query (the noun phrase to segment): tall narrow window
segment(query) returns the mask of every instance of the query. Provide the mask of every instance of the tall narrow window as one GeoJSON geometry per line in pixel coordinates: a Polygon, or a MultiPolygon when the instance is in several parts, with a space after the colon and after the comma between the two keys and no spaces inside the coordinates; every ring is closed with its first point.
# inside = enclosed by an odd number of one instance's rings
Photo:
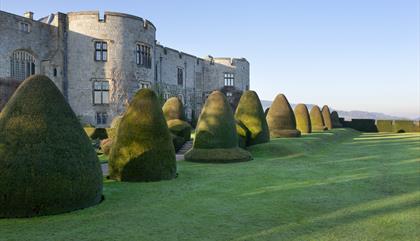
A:
{"type": "Polygon", "coordinates": [[[227,86],[234,86],[234,74],[232,73],[224,73],[224,85],[227,86]]]}
{"type": "Polygon", "coordinates": [[[10,64],[11,70],[10,68],[11,77],[16,80],[23,80],[25,79],[31,75],[35,74],[35,60],[34,56],[27,52],[23,50],[16,50],[18,51],[14,51],[10,59],[10,64]]]}
{"type": "Polygon", "coordinates": [[[108,50],[107,46],[107,42],[101,41],[95,41],[95,61],[107,61],[107,54],[108,50]]]}
{"type": "Polygon", "coordinates": [[[178,85],[183,85],[184,78],[183,75],[183,69],[181,68],[177,68],[177,81],[178,85]]]}
{"type": "Polygon", "coordinates": [[[151,68],[152,62],[151,53],[151,49],[149,46],[142,44],[137,44],[136,49],[136,63],[141,66],[147,68],[151,68]]]}
{"type": "Polygon", "coordinates": [[[97,105],[109,104],[109,82],[105,80],[98,80],[94,82],[93,98],[93,102],[96,106],[97,105]]]}

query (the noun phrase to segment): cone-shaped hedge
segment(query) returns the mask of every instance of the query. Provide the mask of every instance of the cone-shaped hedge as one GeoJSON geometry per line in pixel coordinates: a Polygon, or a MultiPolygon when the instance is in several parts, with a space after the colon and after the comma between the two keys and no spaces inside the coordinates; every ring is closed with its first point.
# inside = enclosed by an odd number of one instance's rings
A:
{"type": "Polygon", "coordinates": [[[317,105],[314,105],[311,110],[310,112],[310,116],[312,128],[312,131],[316,130],[317,131],[321,131],[329,129],[325,126],[324,120],[320,109],[317,105]]]}
{"type": "Polygon", "coordinates": [[[331,119],[333,128],[341,128],[343,127],[339,119],[339,115],[338,115],[337,111],[333,111],[331,114],[331,119]]]}
{"type": "Polygon", "coordinates": [[[297,104],[294,111],[295,116],[297,129],[302,133],[311,133],[312,131],[311,121],[307,107],[305,104],[297,104]]]}
{"type": "Polygon", "coordinates": [[[62,213],[87,207],[98,204],[102,198],[102,173],[98,159],[89,139],[85,133],[76,116],[54,83],[46,76],[36,75],[30,77],[23,82],[3,110],[0,116],[0,217],[26,217],[62,213]]]}
{"type": "Polygon", "coordinates": [[[298,137],[301,133],[296,128],[296,122],[294,114],[292,109],[287,99],[283,94],[277,95],[268,112],[266,117],[270,132],[270,136],[274,138],[281,137],[298,137]]]}
{"type": "Polygon", "coordinates": [[[167,100],[162,108],[169,129],[171,133],[183,139],[175,138],[174,145],[176,150],[179,150],[178,146],[183,144],[191,138],[191,132],[192,128],[190,124],[185,121],[185,114],[183,105],[181,101],[176,97],[172,97],[167,100]]]}
{"type": "Polygon", "coordinates": [[[238,137],[234,117],[230,105],[222,92],[218,91],[214,91],[209,96],[203,108],[196,127],[196,134],[193,146],[194,147],[185,154],[185,160],[196,162],[206,162],[221,163],[247,161],[251,159],[250,153],[238,147],[238,137]]]}
{"type": "Polygon", "coordinates": [[[173,119],[166,122],[170,131],[173,134],[183,138],[184,139],[184,143],[189,140],[191,139],[191,132],[192,128],[190,124],[185,121],[178,119],[173,119]]]}
{"type": "Polygon", "coordinates": [[[155,93],[149,89],[140,89],[133,98],[129,106],[120,123],[111,149],[109,161],[110,173],[110,178],[122,181],[155,181],[173,179],[176,175],[176,167],[175,152],[170,133],[168,128],[158,99],[155,93]]]}
{"type": "Polygon", "coordinates": [[[325,125],[329,130],[333,128],[332,120],[331,117],[331,113],[329,107],[326,105],[324,105],[322,109],[322,115],[324,122],[325,125]]]}
{"type": "Polygon", "coordinates": [[[185,122],[185,116],[183,104],[177,97],[170,97],[165,103],[162,108],[165,118],[167,121],[175,119],[184,120],[185,122]]]}
{"type": "Polygon", "coordinates": [[[249,132],[248,138],[245,133],[237,133],[243,138],[245,138],[247,147],[248,146],[268,142],[270,141],[270,137],[268,126],[262,106],[259,98],[256,92],[252,91],[245,91],[241,97],[235,113],[235,118],[238,122],[242,123],[249,132]]]}

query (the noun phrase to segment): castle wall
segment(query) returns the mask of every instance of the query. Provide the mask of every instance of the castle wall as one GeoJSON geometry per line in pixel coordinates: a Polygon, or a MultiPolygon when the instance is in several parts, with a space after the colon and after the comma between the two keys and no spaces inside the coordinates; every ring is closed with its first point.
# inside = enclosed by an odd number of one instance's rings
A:
{"type": "Polygon", "coordinates": [[[57,51],[57,47],[56,43],[63,41],[62,37],[58,32],[56,27],[24,17],[0,11],[0,78],[9,78],[11,75],[11,68],[10,59],[14,50],[24,50],[35,56],[35,73],[37,74],[42,73],[50,77],[61,90],[62,88],[62,83],[61,79],[53,74],[50,70],[50,64],[58,65],[62,65],[62,59],[56,59],[54,63],[48,60],[55,58],[53,57],[57,51]],[[20,23],[25,23],[29,25],[29,31],[27,32],[20,29],[20,23]]]}
{"type": "Polygon", "coordinates": [[[161,94],[164,100],[165,100],[173,96],[178,96],[183,101],[186,112],[187,119],[191,119],[193,113],[197,113],[196,102],[196,87],[197,77],[203,74],[203,67],[199,63],[199,58],[188,54],[183,53],[173,49],[164,47],[160,45],[156,45],[156,50],[157,82],[159,85],[161,94]],[[178,69],[181,69],[183,74],[183,79],[182,84],[178,84],[178,69]]]}
{"type": "Polygon", "coordinates": [[[106,113],[108,117],[105,126],[109,125],[113,118],[117,115],[122,114],[131,98],[139,89],[144,87],[153,88],[163,100],[173,96],[179,96],[183,101],[188,119],[197,118],[210,91],[224,89],[224,73],[231,73],[235,74],[235,87],[229,87],[229,91],[242,91],[249,88],[249,64],[246,59],[214,58],[209,57],[204,59],[157,44],[155,35],[156,29],[152,23],[139,17],[121,13],[105,12],[103,19],[99,17],[99,12],[77,12],[65,14],[61,13],[53,14],[38,21],[0,11],[0,79],[10,77],[10,57],[12,52],[17,49],[25,49],[36,57],[36,73],[44,74],[50,77],[61,90],[78,117],[85,123],[96,125],[96,113],[106,113]],[[110,93],[109,104],[94,104],[94,81],[109,81],[110,93]],[[151,48],[151,64],[150,68],[138,65],[136,61],[136,44],[144,44],[151,48]],[[107,61],[95,61],[95,41],[103,41],[107,43],[107,61]],[[18,27],[20,22],[30,23],[31,31],[27,33],[20,31],[18,27]],[[178,83],[178,69],[182,70],[183,83],[178,83]]]}
{"type": "Polygon", "coordinates": [[[103,20],[99,20],[99,12],[79,12],[68,14],[69,29],[68,38],[68,68],[69,90],[69,102],[72,107],[84,122],[96,123],[95,118],[96,112],[107,112],[109,123],[116,114],[123,112],[125,106],[138,89],[140,89],[141,83],[147,83],[152,86],[154,79],[154,65],[150,69],[136,65],[136,44],[143,43],[148,45],[153,48],[155,40],[155,27],[150,23],[140,18],[130,15],[108,12],[105,13],[103,20]],[[110,83],[110,105],[94,105],[93,100],[93,82],[98,79],[103,80],[108,80],[110,83]],[[94,45],[97,40],[108,42],[107,61],[105,62],[94,60],[95,49],[94,45]]]}

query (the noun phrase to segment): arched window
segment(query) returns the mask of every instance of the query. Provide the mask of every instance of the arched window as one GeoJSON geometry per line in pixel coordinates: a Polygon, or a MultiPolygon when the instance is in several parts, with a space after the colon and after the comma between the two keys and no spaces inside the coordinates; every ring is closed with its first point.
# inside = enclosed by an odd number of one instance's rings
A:
{"type": "Polygon", "coordinates": [[[10,64],[11,62],[11,77],[14,79],[19,80],[23,80],[30,76],[31,75],[35,74],[35,59],[33,55],[26,51],[22,50],[16,50],[18,51],[14,51],[11,57],[10,64]]]}

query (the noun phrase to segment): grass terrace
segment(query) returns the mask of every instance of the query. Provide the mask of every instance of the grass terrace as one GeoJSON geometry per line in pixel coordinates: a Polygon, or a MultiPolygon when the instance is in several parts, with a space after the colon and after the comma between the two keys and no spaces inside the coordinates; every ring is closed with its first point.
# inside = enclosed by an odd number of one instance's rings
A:
{"type": "Polygon", "coordinates": [[[330,131],[314,133],[297,138],[275,139],[268,143],[253,146],[250,150],[255,160],[249,162],[226,164],[201,164],[182,161],[178,162],[179,177],[175,180],[149,183],[124,183],[105,180],[104,191],[105,201],[94,207],[65,214],[25,219],[0,219],[0,240],[160,240],[324,240],[370,240],[401,240],[405,241],[419,240],[420,234],[420,133],[395,134],[375,133],[361,133],[348,129],[335,129],[330,131]]]}

